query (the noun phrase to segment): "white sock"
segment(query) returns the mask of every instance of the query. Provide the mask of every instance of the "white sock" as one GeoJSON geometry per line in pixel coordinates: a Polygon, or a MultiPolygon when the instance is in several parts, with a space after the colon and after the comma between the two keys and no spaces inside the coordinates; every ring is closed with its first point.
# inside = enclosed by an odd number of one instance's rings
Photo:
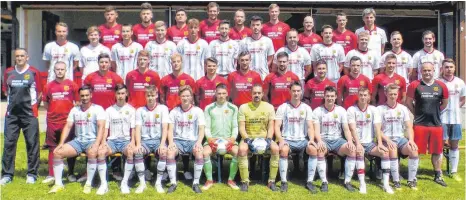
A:
{"type": "Polygon", "coordinates": [[[309,156],[308,161],[308,178],[307,182],[313,182],[315,175],[317,164],[317,157],[315,156],[309,156]]]}
{"type": "Polygon", "coordinates": [[[288,161],[288,157],[280,157],[279,164],[279,168],[281,180],[281,182],[287,182],[287,177],[288,161]]]}
{"type": "Polygon", "coordinates": [[[106,185],[107,185],[106,173],[107,171],[107,166],[105,158],[100,158],[98,159],[97,160],[97,165],[98,173],[100,178],[101,184],[101,186],[106,185]]]}
{"type": "Polygon", "coordinates": [[[390,171],[394,182],[398,182],[400,181],[399,176],[399,167],[398,158],[390,158],[390,171]]]}
{"type": "Polygon", "coordinates": [[[411,156],[408,160],[408,181],[414,181],[412,180],[416,179],[417,172],[419,164],[419,159],[420,158],[416,157],[411,158],[411,156]]]}
{"type": "Polygon", "coordinates": [[[97,159],[89,159],[88,157],[87,168],[87,178],[86,185],[92,185],[92,180],[94,177],[96,171],[97,165],[97,159]]]}
{"type": "Polygon", "coordinates": [[[358,177],[359,180],[361,184],[365,184],[365,166],[364,157],[356,157],[356,166],[358,177]]]}
{"type": "Polygon", "coordinates": [[[383,179],[382,177],[382,182],[384,187],[388,187],[389,185],[389,181],[390,163],[390,159],[388,158],[382,158],[381,164],[383,179]]]}
{"type": "Polygon", "coordinates": [[[161,185],[161,181],[163,176],[163,174],[166,168],[166,157],[161,157],[159,160],[158,164],[157,165],[157,175],[156,184],[161,185]]]}
{"type": "Polygon", "coordinates": [[[167,170],[168,174],[171,184],[176,184],[177,180],[176,179],[176,160],[173,158],[168,158],[167,161],[167,170]]]}
{"type": "Polygon", "coordinates": [[[324,157],[317,157],[317,170],[321,180],[323,181],[321,182],[328,182],[327,179],[326,174],[326,170],[327,166],[326,165],[326,161],[324,157]]]}
{"type": "Polygon", "coordinates": [[[347,183],[350,182],[352,177],[354,173],[355,165],[355,157],[346,156],[345,167],[345,181],[343,182],[347,183]]]}
{"type": "Polygon", "coordinates": [[[134,167],[134,160],[128,158],[126,161],[124,168],[124,174],[122,182],[122,184],[126,184],[126,185],[128,184],[128,180],[131,173],[134,167]]]}
{"type": "Polygon", "coordinates": [[[134,165],[137,173],[138,179],[139,177],[140,184],[147,184],[145,183],[145,179],[144,170],[145,172],[144,160],[141,156],[140,158],[135,158],[134,163],[135,163],[134,165]]]}
{"type": "Polygon", "coordinates": [[[53,159],[53,166],[55,182],[55,185],[63,185],[62,178],[63,171],[64,167],[63,159],[53,159]]]}
{"type": "Polygon", "coordinates": [[[199,180],[201,176],[203,168],[204,160],[202,159],[195,159],[194,170],[194,177],[193,184],[199,184],[199,180]]]}
{"type": "Polygon", "coordinates": [[[450,169],[451,173],[457,173],[458,166],[459,160],[459,150],[457,149],[450,149],[449,153],[450,165],[450,169]]]}

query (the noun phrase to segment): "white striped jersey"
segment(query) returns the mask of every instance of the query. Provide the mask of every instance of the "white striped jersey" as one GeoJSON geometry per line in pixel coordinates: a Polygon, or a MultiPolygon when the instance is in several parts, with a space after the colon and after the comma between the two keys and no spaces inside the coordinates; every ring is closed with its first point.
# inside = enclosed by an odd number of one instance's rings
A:
{"type": "Polygon", "coordinates": [[[179,106],[175,107],[169,114],[169,123],[174,125],[173,134],[173,138],[176,139],[194,141],[198,139],[199,133],[199,126],[205,126],[205,120],[203,111],[197,106],[192,105],[189,109],[185,111],[179,106]]]}
{"type": "Polygon", "coordinates": [[[388,40],[386,34],[385,30],[382,29],[378,27],[375,27],[374,30],[369,30],[364,26],[355,31],[356,36],[358,36],[360,32],[366,31],[370,35],[368,44],[368,48],[376,52],[378,56],[381,56],[382,52],[381,50],[382,46],[382,45],[386,44],[388,40]]]}
{"type": "Polygon", "coordinates": [[[145,106],[138,108],[136,112],[135,122],[136,126],[141,126],[141,140],[157,139],[161,139],[162,136],[163,124],[168,124],[169,118],[169,114],[168,107],[162,104],[157,104],[155,108],[151,110],[145,106]]]}
{"type": "Polygon", "coordinates": [[[130,104],[126,103],[123,107],[119,107],[119,106],[115,104],[111,106],[106,109],[107,118],[106,121],[105,128],[109,130],[108,140],[112,140],[117,139],[129,141],[131,140],[131,129],[135,128],[135,110],[130,104]]]}
{"type": "Polygon", "coordinates": [[[461,114],[459,102],[461,97],[465,97],[466,95],[466,89],[465,82],[461,79],[457,77],[455,77],[451,80],[449,81],[443,78],[438,79],[443,82],[447,86],[449,94],[448,103],[446,109],[442,112],[441,116],[441,120],[443,124],[461,124],[461,114]]]}
{"type": "Polygon", "coordinates": [[[350,61],[353,56],[356,56],[360,58],[362,63],[361,64],[361,74],[365,75],[367,77],[372,81],[374,77],[373,70],[379,69],[380,67],[380,52],[378,55],[376,51],[370,50],[366,52],[362,52],[357,49],[352,49],[354,50],[349,51],[346,56],[345,65],[346,69],[351,67],[350,61]]]}
{"type": "Polygon", "coordinates": [[[308,132],[307,131],[308,127],[307,125],[307,121],[314,120],[314,116],[311,108],[306,104],[301,102],[298,106],[294,107],[291,103],[287,102],[279,106],[276,113],[275,118],[277,120],[282,120],[282,137],[287,140],[298,141],[306,140],[308,132]]]}
{"type": "Polygon", "coordinates": [[[413,68],[413,60],[411,55],[405,51],[404,50],[400,50],[402,51],[398,54],[392,51],[385,52],[383,56],[381,57],[380,62],[380,68],[384,68],[385,66],[385,60],[386,56],[390,54],[394,54],[396,57],[397,58],[395,72],[396,73],[401,76],[405,78],[406,83],[409,83],[408,70],[411,68],[413,68]]]}
{"type": "Polygon", "coordinates": [[[171,73],[172,73],[171,59],[170,57],[177,51],[176,49],[176,45],[173,41],[166,40],[162,43],[158,43],[155,39],[154,41],[150,41],[146,44],[145,49],[146,50],[150,52],[150,62],[149,69],[156,71],[159,75],[161,77],[163,77],[171,73]]]}
{"type": "Polygon", "coordinates": [[[137,68],[137,58],[139,51],[143,49],[142,45],[136,42],[132,42],[129,46],[125,46],[120,42],[112,46],[112,50],[111,59],[116,62],[116,73],[125,81],[127,73],[137,68]]]}
{"type": "Polygon", "coordinates": [[[83,111],[80,106],[76,106],[72,108],[67,118],[67,122],[71,122],[74,124],[76,140],[80,142],[88,142],[96,140],[98,133],[98,126],[97,124],[98,120],[106,120],[106,114],[104,110],[100,105],[92,104],[87,110],[83,111]]]}
{"type": "Polygon", "coordinates": [[[352,105],[354,106],[349,107],[347,111],[348,117],[348,124],[355,124],[357,132],[358,137],[360,142],[365,144],[373,142],[375,137],[375,128],[374,124],[381,123],[381,117],[376,107],[371,105],[368,105],[365,110],[361,110],[357,105],[352,105]]]}
{"type": "Polygon", "coordinates": [[[410,120],[410,113],[407,108],[407,107],[401,104],[396,103],[395,107],[390,107],[386,104],[378,106],[377,108],[381,116],[382,120],[382,133],[391,139],[396,138],[400,138],[404,137],[405,122],[410,120]]]}
{"type": "Polygon", "coordinates": [[[209,52],[207,58],[209,57],[213,57],[217,59],[218,63],[217,74],[223,75],[227,75],[232,72],[237,70],[236,69],[236,62],[235,62],[238,56],[239,52],[239,45],[237,41],[235,40],[229,39],[226,41],[222,41],[221,39],[217,39],[210,42],[209,47],[209,52]]]}
{"type": "Polygon", "coordinates": [[[192,43],[186,38],[178,42],[177,47],[177,52],[182,55],[183,72],[189,75],[196,81],[203,77],[205,73],[204,72],[204,61],[207,57],[209,49],[208,43],[204,39],[198,38],[198,40],[192,43]]]}
{"type": "Polygon", "coordinates": [[[100,43],[97,46],[87,45],[81,48],[80,52],[81,54],[80,62],[79,63],[79,67],[83,68],[82,73],[82,80],[86,80],[85,79],[89,74],[99,70],[98,58],[99,54],[104,53],[108,53],[106,54],[111,55],[110,49],[100,43]]]}
{"type": "Polygon", "coordinates": [[[343,48],[340,44],[332,43],[331,45],[321,44],[315,44],[312,46],[311,53],[310,52],[312,62],[319,61],[317,60],[322,60],[326,61],[327,65],[327,78],[332,81],[336,83],[340,77],[340,75],[339,68],[341,63],[342,65],[345,61],[345,53],[343,48]]]}
{"type": "Polygon", "coordinates": [[[74,66],[73,61],[80,61],[80,54],[79,47],[73,43],[68,41],[64,45],[60,45],[54,41],[46,44],[44,50],[42,59],[45,61],[49,61],[50,63],[48,70],[48,74],[47,83],[51,82],[51,81],[55,80],[54,66],[56,62],[60,61],[65,62],[67,71],[66,70],[65,79],[73,80],[74,76],[74,66]]]}
{"type": "Polygon", "coordinates": [[[306,77],[305,76],[305,70],[304,66],[309,65],[309,67],[312,63],[311,61],[311,57],[309,53],[305,48],[301,47],[297,47],[297,49],[296,50],[292,50],[287,47],[289,46],[285,46],[277,50],[277,51],[274,57],[274,63],[277,63],[277,54],[281,52],[285,52],[288,54],[288,58],[289,64],[288,70],[296,74],[300,79],[303,82],[306,77]]]}
{"type": "Polygon", "coordinates": [[[269,73],[269,68],[267,60],[267,56],[274,56],[275,52],[272,40],[268,37],[263,35],[259,39],[255,39],[251,37],[247,37],[240,41],[240,52],[247,51],[250,53],[251,57],[250,69],[255,71],[260,74],[262,81],[269,73]]]}
{"type": "Polygon", "coordinates": [[[434,78],[437,79],[440,77],[440,71],[444,58],[444,54],[441,52],[435,49],[431,52],[427,52],[423,49],[421,49],[413,55],[413,66],[418,72],[418,79],[421,79],[421,67],[423,62],[432,62],[434,65],[434,78]]]}
{"type": "Polygon", "coordinates": [[[320,126],[320,134],[322,139],[329,140],[334,140],[339,138],[343,138],[343,124],[348,124],[347,114],[346,110],[342,107],[336,104],[332,110],[328,110],[322,105],[315,109],[313,113],[315,117],[314,124],[316,126],[320,126]]]}

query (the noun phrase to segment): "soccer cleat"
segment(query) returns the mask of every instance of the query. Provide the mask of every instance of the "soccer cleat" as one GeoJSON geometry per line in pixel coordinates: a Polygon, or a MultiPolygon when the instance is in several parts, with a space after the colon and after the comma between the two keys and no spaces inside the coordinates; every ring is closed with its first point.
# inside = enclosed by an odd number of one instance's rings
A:
{"type": "Polygon", "coordinates": [[[328,192],[328,182],[323,182],[320,188],[321,192],[328,192]]]}
{"type": "Polygon", "coordinates": [[[37,179],[33,176],[29,176],[29,174],[26,179],[26,184],[35,184],[36,180],[37,179]]]}
{"type": "Polygon", "coordinates": [[[315,187],[312,183],[313,182],[307,182],[306,187],[312,194],[316,194],[317,192],[316,188],[315,187]]]}
{"type": "Polygon", "coordinates": [[[274,191],[278,191],[279,189],[276,187],[275,182],[271,181],[269,181],[267,186],[270,190],[274,191]]]}
{"type": "Polygon", "coordinates": [[[146,184],[141,184],[136,188],[135,193],[138,194],[142,193],[146,188],[146,184]]]}
{"type": "Polygon", "coordinates": [[[248,183],[246,182],[241,182],[240,191],[245,192],[249,191],[248,190],[248,183]]]}
{"type": "Polygon", "coordinates": [[[388,193],[389,194],[394,194],[394,193],[393,189],[389,186],[384,186],[386,187],[383,187],[384,192],[388,193]]]}
{"type": "Polygon", "coordinates": [[[234,190],[239,190],[240,188],[236,185],[235,181],[231,180],[228,180],[227,185],[233,189],[234,190]]]}
{"type": "Polygon", "coordinates": [[[213,185],[213,181],[209,180],[211,181],[207,180],[205,183],[205,185],[200,189],[205,190],[206,190],[210,189],[213,185]]]}
{"type": "Polygon", "coordinates": [[[177,184],[173,184],[168,188],[167,192],[168,194],[173,193],[176,189],[177,188],[177,184]]]}
{"type": "Polygon", "coordinates": [[[76,182],[77,180],[76,176],[72,175],[69,175],[67,178],[69,182],[76,182]]]}
{"type": "Polygon", "coordinates": [[[382,171],[383,170],[379,169],[377,170],[376,171],[376,179],[381,180],[382,178],[382,171]]]}
{"type": "Polygon", "coordinates": [[[407,183],[408,187],[414,190],[417,190],[417,182],[415,181],[408,181],[407,183]]]}
{"type": "Polygon", "coordinates": [[[195,193],[202,193],[201,188],[200,190],[199,184],[193,184],[192,189],[195,193]]]}
{"type": "Polygon", "coordinates": [[[121,184],[120,189],[122,194],[129,194],[130,193],[130,189],[128,185],[126,184],[121,184]]]}
{"type": "Polygon", "coordinates": [[[447,187],[447,185],[443,179],[442,177],[438,176],[434,178],[434,182],[435,182],[440,185],[444,187],[447,187]]]}
{"type": "Polygon", "coordinates": [[[459,182],[463,181],[462,180],[462,179],[457,173],[453,173],[449,175],[451,176],[450,177],[456,181],[459,182]]]}
{"type": "Polygon", "coordinates": [[[92,189],[92,186],[90,185],[86,185],[88,184],[84,185],[83,192],[83,193],[88,194],[90,194],[92,189]]]}
{"type": "Polygon", "coordinates": [[[65,187],[62,185],[54,185],[48,193],[50,194],[51,193],[56,193],[60,191],[64,190],[65,187]]]}
{"type": "Polygon", "coordinates": [[[287,182],[282,182],[281,184],[280,191],[283,192],[287,192],[288,190],[288,186],[287,182]]]}
{"type": "Polygon", "coordinates": [[[152,172],[150,170],[146,169],[144,172],[144,174],[146,181],[151,181],[152,177],[152,172]]]}
{"type": "Polygon", "coordinates": [[[113,171],[112,176],[115,180],[120,181],[124,178],[122,177],[120,172],[114,172],[113,171]]]}
{"type": "Polygon", "coordinates": [[[399,181],[397,182],[392,183],[394,184],[394,188],[397,190],[401,190],[401,184],[399,181]]]}
{"type": "Polygon", "coordinates": [[[165,193],[164,189],[161,184],[155,184],[156,191],[159,193],[165,193]]]}
{"type": "Polygon", "coordinates": [[[45,184],[50,184],[54,182],[55,178],[52,176],[48,176],[40,183],[45,184]]]}
{"type": "Polygon", "coordinates": [[[346,182],[348,183],[344,183],[344,187],[350,192],[354,192],[355,190],[351,184],[350,182],[346,182]]]}
{"type": "Polygon", "coordinates": [[[367,191],[366,184],[360,184],[359,191],[359,193],[363,194],[367,194],[367,191]]]}
{"type": "Polygon", "coordinates": [[[102,195],[106,194],[109,190],[108,185],[101,185],[98,189],[96,193],[98,195],[102,195]]]}
{"type": "Polygon", "coordinates": [[[192,180],[193,178],[193,176],[191,172],[184,172],[184,175],[183,173],[185,180],[192,180]]]}
{"type": "Polygon", "coordinates": [[[83,182],[87,181],[87,173],[83,174],[79,179],[78,177],[77,182],[83,182]]]}

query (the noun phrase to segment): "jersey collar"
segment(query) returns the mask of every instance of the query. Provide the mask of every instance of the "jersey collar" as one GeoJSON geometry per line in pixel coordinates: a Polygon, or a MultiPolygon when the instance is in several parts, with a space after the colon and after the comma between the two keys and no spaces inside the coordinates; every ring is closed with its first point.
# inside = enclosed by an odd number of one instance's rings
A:
{"type": "Polygon", "coordinates": [[[189,108],[186,110],[183,109],[181,105],[180,104],[180,108],[183,112],[187,113],[186,112],[190,111],[193,107],[192,103],[189,108]]]}
{"type": "Polygon", "coordinates": [[[386,103],[387,107],[389,107],[391,109],[395,109],[396,108],[398,103],[396,101],[393,107],[392,107],[387,104],[389,103],[386,103]]]}
{"type": "Polygon", "coordinates": [[[15,71],[19,74],[23,74],[24,73],[29,69],[30,65],[28,64],[26,64],[26,65],[22,71],[18,71],[17,65],[15,65],[15,71]]]}
{"type": "Polygon", "coordinates": [[[298,105],[294,106],[291,102],[291,101],[288,102],[289,104],[290,105],[294,108],[296,109],[297,108],[301,105],[302,102],[300,101],[298,105]]]}
{"type": "Polygon", "coordinates": [[[360,111],[365,112],[366,112],[367,108],[368,110],[369,104],[367,105],[366,106],[364,109],[359,108],[359,106],[356,102],[356,106],[360,111]]]}
{"type": "Polygon", "coordinates": [[[325,104],[321,106],[325,107],[323,108],[329,112],[333,112],[335,110],[336,104],[334,104],[332,108],[329,110],[326,108],[325,104]]]}
{"type": "Polygon", "coordinates": [[[156,110],[154,109],[158,106],[157,102],[156,102],[153,108],[148,107],[148,105],[146,105],[147,110],[151,111],[156,110]]]}

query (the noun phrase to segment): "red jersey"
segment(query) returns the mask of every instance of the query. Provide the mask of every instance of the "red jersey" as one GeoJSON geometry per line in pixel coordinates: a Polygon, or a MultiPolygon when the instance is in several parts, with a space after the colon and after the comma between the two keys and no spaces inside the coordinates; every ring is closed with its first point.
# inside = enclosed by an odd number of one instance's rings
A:
{"type": "Polygon", "coordinates": [[[212,41],[220,38],[220,34],[218,30],[221,20],[217,19],[216,21],[212,23],[206,19],[202,21],[201,21],[199,25],[200,29],[201,37],[209,43],[212,41]]]}
{"type": "Polygon", "coordinates": [[[168,39],[172,41],[176,44],[180,41],[187,37],[188,35],[188,27],[187,25],[183,26],[180,30],[175,24],[167,29],[167,35],[168,39]]]}
{"type": "Polygon", "coordinates": [[[99,70],[88,75],[84,81],[83,85],[87,85],[92,88],[92,103],[102,106],[105,109],[116,103],[115,94],[115,89],[117,84],[123,84],[123,80],[120,76],[115,73],[111,71],[107,71],[105,75],[101,75],[99,70]]]}
{"type": "Polygon", "coordinates": [[[322,81],[321,81],[316,77],[312,79],[311,79],[305,84],[304,88],[304,97],[311,100],[309,107],[310,106],[313,110],[315,109],[324,103],[324,93],[325,89],[327,86],[331,86],[336,87],[335,83],[326,78],[322,81]]]}
{"type": "Polygon", "coordinates": [[[159,90],[160,92],[160,78],[157,72],[154,71],[149,69],[143,74],[139,72],[140,71],[136,69],[127,73],[126,79],[126,83],[128,90],[129,95],[128,102],[131,105],[136,109],[140,107],[142,107],[146,105],[145,91],[145,87],[149,85],[155,85],[159,90]]]}
{"type": "Polygon", "coordinates": [[[361,73],[357,78],[353,78],[353,77],[349,75],[345,75],[339,79],[338,83],[337,84],[338,89],[337,87],[338,98],[342,98],[343,96],[343,107],[346,109],[353,105],[357,102],[358,98],[358,91],[360,87],[365,87],[369,89],[370,93],[372,93],[372,89],[370,80],[365,76],[361,73]]]}
{"type": "Polygon", "coordinates": [[[243,74],[239,71],[232,72],[228,77],[228,82],[230,86],[230,97],[232,100],[233,104],[234,104],[239,107],[240,106],[245,103],[251,102],[252,100],[252,96],[251,92],[253,85],[258,84],[262,84],[262,81],[260,76],[257,72],[250,70],[245,74],[243,74]]]}
{"type": "Polygon", "coordinates": [[[230,30],[229,34],[229,38],[233,40],[241,40],[252,35],[252,30],[250,28],[243,26],[245,27],[241,30],[237,30],[236,27],[232,27],[230,30]]]}
{"type": "MultiPolygon", "coordinates": [[[[200,79],[196,82],[196,93],[199,97],[199,107],[203,110],[204,110],[206,106],[213,102],[215,97],[216,86],[220,83],[226,84],[228,87],[228,83],[226,79],[218,75],[216,75],[214,79],[211,80],[206,77],[208,76],[205,76],[200,79]]],[[[229,90],[228,88],[227,91],[229,90]]]]}
{"type": "Polygon", "coordinates": [[[100,32],[101,42],[102,44],[110,49],[112,49],[112,46],[117,43],[122,41],[122,34],[121,36],[122,25],[120,24],[116,24],[112,27],[110,28],[105,24],[103,24],[98,27],[98,28],[100,32]]]}
{"type": "Polygon", "coordinates": [[[289,87],[294,81],[298,81],[300,80],[298,76],[292,72],[288,70],[285,74],[281,75],[279,72],[271,73],[265,77],[263,85],[264,93],[264,95],[268,95],[270,92],[270,96],[268,96],[269,102],[274,106],[275,110],[282,104],[290,100],[291,98],[289,87]]]}
{"type": "Polygon", "coordinates": [[[332,41],[336,43],[341,45],[344,48],[345,56],[350,50],[358,48],[357,47],[357,43],[358,39],[356,34],[349,30],[346,30],[342,33],[335,29],[333,32],[333,34],[332,41]]]}
{"type": "Polygon", "coordinates": [[[270,22],[263,24],[262,30],[262,34],[268,37],[272,40],[274,46],[274,50],[277,51],[277,50],[285,45],[286,37],[287,33],[290,29],[289,25],[283,22],[279,21],[278,23],[274,25],[270,22]]]}
{"type": "Polygon", "coordinates": [[[79,101],[79,95],[78,91],[80,87],[71,80],[67,79],[61,82],[54,80],[50,82],[44,87],[42,99],[43,101],[48,103],[47,116],[47,123],[63,125],[66,124],[66,120],[70,111],[74,106],[74,102],[79,101]]]}
{"type": "Polygon", "coordinates": [[[381,74],[376,75],[372,81],[372,91],[377,92],[378,100],[375,105],[381,105],[385,104],[387,100],[384,89],[388,84],[393,83],[397,84],[400,88],[399,89],[397,102],[400,103],[404,103],[400,101],[402,100],[402,93],[406,92],[406,80],[401,76],[395,73],[392,77],[387,76],[385,73],[381,74]]]}
{"type": "Polygon", "coordinates": [[[189,85],[193,90],[194,94],[196,93],[195,88],[196,90],[194,78],[185,73],[183,73],[176,77],[172,74],[166,75],[166,76],[162,78],[160,88],[165,97],[165,103],[167,107],[171,110],[181,103],[181,100],[178,94],[179,88],[181,86],[185,85],[189,85]]]}
{"type": "Polygon", "coordinates": [[[135,37],[135,41],[140,44],[144,47],[149,41],[154,40],[156,39],[155,30],[155,25],[156,24],[152,23],[151,24],[146,27],[145,28],[142,24],[138,24],[134,25],[132,29],[134,37],[135,37]]]}
{"type": "Polygon", "coordinates": [[[298,45],[303,47],[309,52],[310,52],[313,45],[316,44],[322,43],[322,37],[315,33],[311,33],[310,35],[306,35],[305,33],[300,33],[298,36],[299,42],[298,40],[298,45]]]}

